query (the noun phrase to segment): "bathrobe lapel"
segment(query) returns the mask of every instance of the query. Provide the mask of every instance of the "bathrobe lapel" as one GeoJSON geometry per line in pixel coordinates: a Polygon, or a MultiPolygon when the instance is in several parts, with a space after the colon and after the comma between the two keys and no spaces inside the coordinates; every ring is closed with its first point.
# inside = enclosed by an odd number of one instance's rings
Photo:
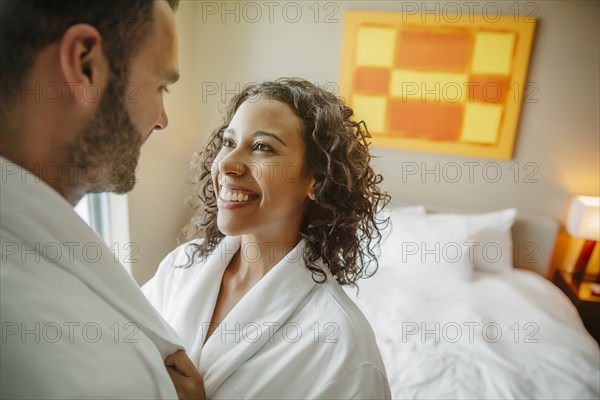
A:
{"type": "MultiPolygon", "coordinates": [[[[43,249],[45,245],[59,246],[62,257],[51,262],[79,279],[127,319],[132,322],[153,341],[163,358],[181,348],[177,335],[146,299],[133,279],[120,264],[111,251],[97,235],[74,211],[64,198],[31,173],[1,157],[2,176],[6,178],[2,183],[0,217],[3,242],[13,240],[31,249],[43,249]]],[[[74,299],[74,301],[85,301],[85,299],[74,299]]]]}
{"type": "MultiPolygon", "coordinates": [[[[192,354],[192,360],[198,360],[195,356],[199,355],[199,370],[203,374],[207,398],[211,396],[238,368],[255,354],[288,320],[291,315],[305,300],[307,295],[315,286],[311,273],[304,265],[303,259],[304,243],[300,242],[295,248],[266,274],[239,302],[230,312],[202,348],[206,334],[205,328],[196,342],[192,354]],[[245,332],[246,338],[242,337],[245,332]]],[[[220,273],[219,282],[232,255],[229,251],[224,258],[218,251],[207,264],[207,274],[220,273]],[[219,260],[212,260],[219,255],[219,260]]],[[[207,305],[200,305],[207,321],[211,320],[220,284],[204,288],[209,294],[207,305]]],[[[231,249],[233,243],[239,244],[239,238],[225,238],[226,248],[231,249]]],[[[199,285],[205,284],[211,280],[202,280],[199,285]]]]}
{"type": "MultiPolygon", "coordinates": [[[[240,237],[225,237],[212,254],[208,256],[204,264],[200,267],[200,271],[192,276],[191,281],[181,283],[177,299],[181,306],[168,307],[165,318],[171,322],[175,331],[180,333],[180,337],[192,361],[198,366],[200,361],[202,349],[212,317],[218,296],[223,274],[231,259],[240,246],[240,237]]],[[[182,258],[179,263],[186,263],[182,258]]],[[[190,248],[186,248],[186,254],[190,248]]]]}

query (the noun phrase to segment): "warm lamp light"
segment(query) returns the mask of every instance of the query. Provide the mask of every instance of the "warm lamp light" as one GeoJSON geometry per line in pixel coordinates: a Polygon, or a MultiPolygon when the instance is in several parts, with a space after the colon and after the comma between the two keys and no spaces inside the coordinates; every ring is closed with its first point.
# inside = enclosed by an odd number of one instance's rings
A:
{"type": "Polygon", "coordinates": [[[586,239],[573,271],[573,279],[577,282],[581,282],[585,276],[585,271],[592,253],[597,242],[600,238],[600,197],[578,196],[571,200],[567,222],[567,231],[574,237],[586,239]]]}

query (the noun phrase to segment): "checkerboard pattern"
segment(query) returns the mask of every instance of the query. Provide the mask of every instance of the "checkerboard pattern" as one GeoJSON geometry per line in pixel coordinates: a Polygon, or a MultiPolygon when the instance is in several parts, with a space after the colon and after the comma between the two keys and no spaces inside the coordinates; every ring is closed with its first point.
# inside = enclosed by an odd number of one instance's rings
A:
{"type": "Polygon", "coordinates": [[[507,102],[512,101],[510,87],[515,45],[518,38],[514,32],[489,29],[485,30],[456,27],[433,28],[429,26],[393,25],[365,23],[358,26],[354,36],[354,53],[352,59],[350,102],[358,118],[365,120],[370,132],[375,136],[424,139],[438,141],[472,143],[482,145],[495,145],[498,141],[507,102]]]}
{"type": "Polygon", "coordinates": [[[342,94],[354,109],[358,119],[364,120],[374,138],[399,139],[415,139],[441,143],[449,143],[481,148],[502,145],[504,153],[511,153],[521,99],[516,99],[516,90],[522,91],[534,27],[524,30],[511,20],[496,24],[486,24],[482,22],[449,24],[402,23],[402,15],[397,13],[366,13],[353,12],[352,21],[345,29],[342,63],[342,94]],[[504,136],[510,136],[510,143],[500,143],[504,136]],[[505,135],[512,128],[512,133],[505,135]]]}

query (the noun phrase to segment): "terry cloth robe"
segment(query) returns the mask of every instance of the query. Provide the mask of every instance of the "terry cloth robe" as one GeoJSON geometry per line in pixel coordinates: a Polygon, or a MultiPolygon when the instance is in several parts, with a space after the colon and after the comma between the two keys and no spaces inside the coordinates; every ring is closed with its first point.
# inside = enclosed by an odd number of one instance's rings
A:
{"type": "MultiPolygon", "coordinates": [[[[229,313],[205,343],[207,329],[212,317],[225,268],[240,246],[240,237],[226,237],[204,261],[198,261],[189,267],[177,268],[187,263],[191,248],[183,244],[164,259],[156,274],[142,289],[149,299],[177,332],[194,363],[203,375],[207,397],[213,399],[301,399],[316,398],[339,399],[389,399],[391,395],[382,359],[372,330],[367,320],[330,274],[325,284],[318,284],[313,281],[311,272],[304,266],[303,257],[304,242],[300,243],[251,288],[229,313]]],[[[254,249],[246,248],[242,257],[253,257],[256,253],[254,249]]]]}
{"type": "Polygon", "coordinates": [[[78,398],[178,398],[164,364],[164,358],[182,347],[174,332],[146,299],[137,285],[103,242],[73,210],[68,202],[39,178],[5,159],[0,159],[2,169],[0,197],[0,231],[1,253],[0,285],[2,337],[0,344],[0,398],[78,398]]]}

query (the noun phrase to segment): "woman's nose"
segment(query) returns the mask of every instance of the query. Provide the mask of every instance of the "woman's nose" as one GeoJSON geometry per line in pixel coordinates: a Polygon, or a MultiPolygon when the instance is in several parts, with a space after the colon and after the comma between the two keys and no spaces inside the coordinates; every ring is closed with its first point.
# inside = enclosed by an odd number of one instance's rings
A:
{"type": "Polygon", "coordinates": [[[222,176],[231,176],[238,177],[244,175],[247,170],[245,163],[241,160],[235,157],[234,151],[218,162],[219,167],[219,171],[222,176]]]}

